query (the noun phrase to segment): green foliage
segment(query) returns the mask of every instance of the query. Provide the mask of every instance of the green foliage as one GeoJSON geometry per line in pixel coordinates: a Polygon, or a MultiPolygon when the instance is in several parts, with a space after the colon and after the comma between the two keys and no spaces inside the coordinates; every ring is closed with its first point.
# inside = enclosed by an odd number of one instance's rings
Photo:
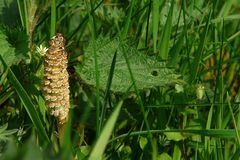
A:
{"type": "MultiPolygon", "coordinates": [[[[49,141],[48,137],[45,130],[44,129],[41,121],[35,109],[35,107],[30,97],[27,93],[23,87],[10,67],[10,66],[15,65],[17,65],[20,61],[25,60],[26,60],[27,56],[28,48],[28,39],[25,33],[21,30],[8,28],[6,27],[5,29],[1,28],[0,33],[0,47],[2,48],[2,52],[0,54],[0,58],[1,66],[7,70],[7,77],[9,81],[13,86],[26,110],[34,125],[39,132],[39,136],[47,141],[49,141]]],[[[8,92],[7,91],[6,96],[12,92],[8,92]]]]}
{"type": "Polygon", "coordinates": [[[133,83],[124,57],[123,52],[125,52],[130,63],[131,69],[134,77],[136,81],[136,86],[140,89],[155,88],[158,86],[162,87],[178,83],[182,83],[180,76],[174,72],[174,69],[167,68],[165,62],[158,61],[156,57],[152,57],[138,51],[131,42],[130,40],[122,41],[122,42],[117,39],[112,39],[100,37],[96,40],[91,42],[86,50],[85,50],[83,66],[79,65],[75,68],[77,72],[84,81],[88,84],[95,86],[96,84],[95,72],[94,63],[94,58],[93,54],[94,50],[93,45],[97,48],[96,52],[98,60],[100,88],[104,90],[107,85],[108,76],[110,72],[110,67],[113,56],[117,51],[117,55],[114,72],[111,88],[111,91],[118,92],[125,93],[128,89],[133,90],[132,85],[133,83]]]}
{"type": "MultiPolygon", "coordinates": [[[[9,69],[8,74],[8,78],[10,82],[11,82],[15,89],[17,93],[21,100],[21,101],[25,108],[34,125],[38,131],[40,138],[45,141],[42,142],[46,143],[49,143],[49,139],[44,128],[42,123],[39,117],[37,111],[36,113],[35,107],[31,99],[23,87],[18,80],[15,75],[9,67],[9,69]]],[[[7,64],[6,63],[0,55],[0,60],[5,68],[8,68],[7,64]]]]}
{"type": "Polygon", "coordinates": [[[106,124],[103,129],[100,136],[93,149],[90,155],[89,160],[93,160],[102,159],[103,157],[104,151],[107,145],[108,141],[108,140],[110,137],[113,129],[117,120],[118,116],[120,112],[121,106],[122,108],[123,101],[120,101],[106,123],[106,124]]]}
{"type": "Polygon", "coordinates": [[[28,47],[28,40],[26,35],[24,32],[17,29],[12,29],[8,28],[2,29],[4,28],[0,28],[0,46],[2,50],[1,51],[1,55],[4,59],[7,64],[7,65],[11,66],[13,64],[18,64],[19,62],[27,57],[28,47]]]}
{"type": "Polygon", "coordinates": [[[187,0],[133,0],[129,1],[109,0],[104,1],[82,0],[78,1],[72,0],[15,0],[1,0],[0,5],[0,21],[1,25],[0,32],[0,127],[0,138],[4,139],[0,144],[0,159],[86,159],[95,157],[105,159],[150,159],[154,160],[197,159],[203,160],[208,159],[239,159],[240,153],[239,139],[240,122],[239,99],[240,95],[239,84],[240,75],[239,56],[240,51],[239,46],[239,13],[240,2],[232,0],[227,1],[221,0],[211,1],[197,0],[193,1],[187,0]],[[56,32],[61,32],[66,39],[66,48],[69,54],[69,61],[68,66],[71,96],[71,109],[62,148],[58,142],[55,120],[48,114],[41,91],[44,61],[42,55],[38,54],[36,48],[41,45],[46,46],[50,38],[56,32]],[[113,106],[117,106],[116,111],[113,106]]]}
{"type": "Polygon", "coordinates": [[[1,56],[4,57],[5,60],[8,65],[12,65],[17,60],[15,55],[14,48],[11,47],[7,40],[7,36],[2,33],[0,33],[0,47],[3,48],[2,53],[1,51],[1,56]]]}
{"type": "Polygon", "coordinates": [[[0,23],[7,24],[5,25],[11,26],[15,26],[19,23],[20,19],[18,11],[18,8],[17,1],[13,0],[1,0],[0,3],[0,23]]]}
{"type": "Polygon", "coordinates": [[[168,53],[170,41],[172,25],[172,20],[174,4],[174,1],[172,0],[170,5],[171,5],[170,9],[169,10],[168,16],[163,30],[162,31],[161,39],[159,49],[159,56],[164,60],[168,59],[168,53]]]}
{"type": "Polygon", "coordinates": [[[7,122],[6,124],[5,124],[1,126],[0,127],[0,141],[4,141],[9,140],[10,136],[11,136],[19,130],[15,129],[7,130],[8,126],[7,122]]]}

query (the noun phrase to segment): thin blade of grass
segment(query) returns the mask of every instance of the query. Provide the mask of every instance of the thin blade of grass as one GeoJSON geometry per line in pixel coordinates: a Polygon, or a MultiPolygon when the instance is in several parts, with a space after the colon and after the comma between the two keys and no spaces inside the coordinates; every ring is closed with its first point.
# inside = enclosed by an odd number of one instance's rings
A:
{"type": "Polygon", "coordinates": [[[240,140],[239,131],[238,130],[236,121],[234,115],[231,104],[230,99],[228,92],[227,93],[227,100],[229,108],[232,118],[234,126],[236,133],[237,138],[238,146],[240,146],[240,140]]]}
{"type": "MultiPolygon", "coordinates": [[[[68,40],[73,38],[74,35],[76,35],[76,33],[81,32],[79,30],[83,28],[84,28],[84,24],[86,23],[89,18],[89,13],[87,13],[83,18],[81,24],[80,22],[76,29],[71,32],[70,33],[67,37],[66,39],[68,40]]],[[[92,14],[100,7],[104,0],[103,0],[99,2],[93,10],[91,10],[90,14],[92,14]]]]}
{"type": "Polygon", "coordinates": [[[152,160],[157,160],[158,154],[158,150],[157,141],[155,137],[153,140],[153,146],[154,146],[152,150],[152,160]]]}
{"type": "Polygon", "coordinates": [[[234,4],[234,0],[229,0],[225,2],[220,12],[219,13],[218,17],[222,17],[228,15],[231,9],[233,4],[234,4]]]}
{"type": "Polygon", "coordinates": [[[104,151],[107,145],[115,124],[119,114],[121,107],[123,103],[123,101],[120,101],[117,105],[115,109],[106,123],[106,124],[103,129],[92,151],[90,155],[89,160],[98,160],[102,159],[104,151]]]}
{"type": "Polygon", "coordinates": [[[113,57],[113,59],[111,65],[110,71],[107,84],[105,92],[103,105],[100,119],[100,123],[99,125],[101,131],[102,127],[105,117],[106,111],[106,110],[108,99],[110,93],[111,83],[112,85],[112,80],[114,72],[116,62],[117,52],[118,51],[116,51],[113,57]]]}
{"type": "Polygon", "coordinates": [[[22,9],[20,0],[17,0],[18,8],[19,14],[21,21],[22,26],[25,27],[24,19],[23,10],[22,9]]]}
{"type": "MultiPolygon", "coordinates": [[[[130,74],[133,85],[135,92],[136,93],[139,100],[141,111],[143,115],[144,121],[146,125],[147,130],[150,130],[150,128],[147,118],[146,113],[144,108],[143,103],[140,97],[139,91],[135,83],[135,80],[130,66],[129,59],[128,61],[126,53],[127,52],[123,51],[124,57],[128,68],[129,74],[130,74]]],[[[121,34],[120,40],[122,40],[126,38],[130,24],[132,12],[133,12],[133,7],[135,3],[135,0],[133,0],[130,5],[130,9],[128,13],[127,19],[125,25],[124,23],[123,32],[121,34]]],[[[152,139],[152,135],[149,131],[148,133],[148,137],[151,143],[152,147],[154,147],[153,141],[152,139]]]]}
{"type": "Polygon", "coordinates": [[[168,15],[166,22],[166,23],[162,32],[162,33],[159,49],[159,55],[161,59],[166,60],[168,59],[168,52],[169,48],[170,40],[172,25],[173,9],[174,5],[174,1],[172,0],[171,3],[171,5],[168,15]]]}
{"type": "Polygon", "coordinates": [[[200,38],[200,42],[198,48],[196,52],[196,56],[194,60],[191,65],[192,68],[191,73],[192,73],[190,78],[190,82],[192,82],[196,79],[198,72],[201,61],[203,50],[207,36],[209,25],[209,24],[211,17],[212,13],[210,10],[210,14],[209,12],[207,23],[202,34],[201,34],[202,36],[200,38]]]}
{"type": "Polygon", "coordinates": [[[29,23],[28,14],[27,5],[27,1],[23,1],[24,9],[24,16],[26,31],[28,35],[29,33],[29,23]]]}
{"type": "Polygon", "coordinates": [[[185,31],[183,31],[176,43],[171,49],[170,51],[171,55],[168,62],[168,66],[171,67],[175,67],[179,64],[180,58],[181,60],[180,52],[182,48],[184,43],[184,39],[185,31]]]}
{"type": "MultiPolygon", "coordinates": [[[[140,97],[139,91],[135,83],[135,80],[130,66],[129,59],[128,61],[126,53],[127,52],[123,51],[125,60],[128,68],[129,74],[130,74],[133,85],[135,92],[136,93],[139,100],[139,102],[142,114],[143,114],[145,125],[146,123],[146,128],[149,130],[150,130],[150,126],[147,119],[146,113],[144,108],[143,103],[140,97]]],[[[133,0],[130,5],[130,9],[128,13],[127,19],[124,25],[123,30],[120,36],[120,40],[122,40],[126,38],[127,36],[128,30],[130,26],[132,11],[133,13],[133,7],[135,4],[135,0],[133,0]]],[[[152,147],[154,147],[153,141],[152,138],[152,134],[149,132],[148,135],[148,137],[151,143],[152,147]]]]}
{"type": "MultiPolygon", "coordinates": [[[[97,49],[95,43],[93,44],[94,58],[95,73],[96,83],[96,129],[97,127],[96,134],[97,138],[100,134],[101,130],[100,125],[100,120],[99,122],[100,116],[100,85],[99,70],[98,59],[97,55],[96,50],[97,49]]],[[[91,11],[94,10],[93,4],[94,5],[92,1],[91,2],[90,7],[89,9],[88,3],[89,2],[85,1],[85,4],[88,10],[88,14],[90,22],[91,27],[92,35],[91,34],[93,40],[97,39],[96,38],[96,34],[95,19],[91,11]]]]}
{"type": "Polygon", "coordinates": [[[127,36],[131,21],[132,14],[133,10],[133,6],[135,5],[135,0],[132,0],[131,2],[129,11],[124,25],[123,30],[121,34],[121,39],[125,39],[127,36]]]}
{"type": "MultiPolygon", "coordinates": [[[[128,57],[127,59],[126,50],[125,52],[123,48],[123,52],[124,56],[127,66],[131,79],[134,89],[135,92],[138,98],[137,97],[138,101],[139,105],[140,103],[140,108],[143,115],[144,122],[146,125],[147,130],[150,130],[150,126],[148,121],[146,112],[144,107],[143,102],[141,98],[139,90],[135,82],[136,82],[134,77],[133,74],[130,64],[128,57]]],[[[151,132],[148,132],[148,136],[149,140],[151,143],[152,147],[154,147],[152,136],[151,132]]]]}
{"type": "Polygon", "coordinates": [[[5,68],[8,68],[8,78],[11,83],[14,87],[17,93],[27,112],[37,131],[39,136],[42,141],[41,142],[49,143],[50,141],[45,130],[41,121],[38,114],[37,113],[35,109],[35,107],[33,103],[27,93],[18,80],[15,75],[12,71],[11,68],[8,67],[1,55],[0,54],[0,59],[2,62],[5,68]]]}
{"type": "Polygon", "coordinates": [[[234,155],[233,155],[231,159],[234,160],[235,160],[239,159],[240,155],[240,148],[238,148],[234,155]]]}
{"type": "MultiPolygon", "coordinates": [[[[221,25],[221,44],[219,52],[219,60],[217,60],[217,70],[218,74],[216,76],[216,84],[214,90],[214,98],[213,96],[214,101],[216,100],[220,103],[219,107],[216,108],[216,110],[217,124],[216,122],[217,128],[223,129],[223,121],[224,117],[223,117],[225,110],[225,106],[223,105],[224,99],[224,77],[222,68],[223,62],[223,54],[225,37],[224,36],[224,18],[221,25]]],[[[217,56],[216,59],[218,59],[217,56]]]]}
{"type": "Polygon", "coordinates": [[[174,146],[173,156],[173,160],[180,160],[181,158],[181,151],[178,145],[176,143],[174,146]]]}
{"type": "Polygon", "coordinates": [[[13,95],[14,91],[10,90],[11,91],[6,91],[5,93],[1,93],[0,98],[0,105],[1,105],[9,98],[13,95]]]}
{"type": "Polygon", "coordinates": [[[153,31],[153,43],[154,53],[158,52],[157,51],[157,43],[159,24],[159,11],[160,1],[158,0],[153,0],[152,5],[152,15],[153,31]]]}
{"type": "Polygon", "coordinates": [[[47,123],[46,115],[47,109],[47,107],[46,107],[44,98],[40,95],[38,97],[38,103],[40,112],[42,116],[43,121],[45,122],[43,123],[47,123]]]}
{"type": "Polygon", "coordinates": [[[51,7],[51,22],[50,33],[50,37],[53,37],[55,33],[56,29],[56,1],[54,0],[52,0],[51,7]]]}
{"type": "MultiPolygon", "coordinates": [[[[210,129],[211,127],[212,122],[213,112],[214,105],[211,105],[211,107],[209,111],[206,125],[206,129],[210,129]]],[[[205,146],[204,146],[206,150],[209,149],[210,149],[210,138],[206,136],[204,139],[204,141],[205,145],[204,143],[205,146]]],[[[209,151],[210,153],[210,150],[209,151]]]]}
{"type": "MultiPolygon", "coordinates": [[[[152,134],[161,134],[169,132],[177,132],[183,134],[183,136],[187,136],[196,135],[206,136],[220,138],[225,138],[227,139],[236,138],[236,130],[234,129],[201,129],[203,130],[195,129],[171,129],[167,130],[152,130],[146,131],[148,130],[142,131],[137,131],[129,133],[123,134],[112,139],[108,142],[110,143],[117,140],[127,137],[143,135],[147,135],[149,131],[152,134]]],[[[238,132],[240,132],[239,129],[238,132]]]]}

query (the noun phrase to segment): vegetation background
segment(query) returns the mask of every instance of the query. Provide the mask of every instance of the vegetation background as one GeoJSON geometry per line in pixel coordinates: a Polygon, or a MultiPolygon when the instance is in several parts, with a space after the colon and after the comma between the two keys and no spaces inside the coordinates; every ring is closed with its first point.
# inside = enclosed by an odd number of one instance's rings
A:
{"type": "Polygon", "coordinates": [[[0,0],[0,139],[0,159],[22,159],[26,160],[35,159],[136,159],[170,160],[187,159],[215,159],[219,160],[228,159],[240,159],[240,139],[239,135],[240,125],[240,92],[239,88],[240,68],[239,62],[240,58],[240,0],[234,0],[123,0],[58,0],[0,0]],[[44,57],[45,52],[44,47],[48,47],[48,42],[55,33],[62,33],[66,40],[66,48],[69,55],[69,62],[68,66],[70,87],[71,109],[64,139],[63,146],[59,145],[55,119],[49,115],[41,90],[42,85],[44,57]]]}

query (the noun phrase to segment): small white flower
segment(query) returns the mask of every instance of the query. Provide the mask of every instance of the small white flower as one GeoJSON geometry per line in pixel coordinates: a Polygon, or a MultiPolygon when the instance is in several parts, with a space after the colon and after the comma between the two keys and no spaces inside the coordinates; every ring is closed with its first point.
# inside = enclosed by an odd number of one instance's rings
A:
{"type": "Polygon", "coordinates": [[[48,48],[47,47],[43,47],[43,45],[41,45],[37,47],[37,52],[42,56],[44,56],[48,50],[48,48]]]}

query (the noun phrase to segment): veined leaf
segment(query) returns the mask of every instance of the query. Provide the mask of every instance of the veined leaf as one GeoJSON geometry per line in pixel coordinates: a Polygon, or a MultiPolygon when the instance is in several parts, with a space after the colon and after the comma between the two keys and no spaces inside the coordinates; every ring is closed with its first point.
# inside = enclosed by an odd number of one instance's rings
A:
{"type": "Polygon", "coordinates": [[[0,46],[1,50],[0,55],[2,55],[3,58],[4,56],[5,62],[8,64],[6,65],[10,65],[14,63],[15,61],[14,54],[15,56],[14,48],[10,46],[10,45],[7,40],[7,36],[0,30],[0,46]]]}
{"type": "Polygon", "coordinates": [[[139,52],[136,48],[132,46],[130,41],[126,41],[120,42],[119,38],[111,40],[108,38],[101,37],[96,40],[91,42],[88,47],[85,51],[85,59],[82,66],[79,64],[76,68],[77,72],[80,76],[86,83],[94,86],[96,84],[95,79],[94,55],[94,49],[93,45],[95,45],[99,68],[99,74],[100,88],[104,90],[105,89],[110,71],[112,59],[116,51],[117,55],[114,73],[112,81],[111,90],[115,92],[125,92],[131,87],[133,83],[124,57],[123,51],[127,51],[126,55],[130,63],[132,72],[135,79],[135,82],[138,89],[153,88],[158,86],[162,87],[168,85],[183,82],[179,79],[180,75],[175,74],[175,71],[166,67],[166,62],[162,62],[158,61],[156,57],[150,57],[143,53],[139,52]]]}
{"type": "Polygon", "coordinates": [[[28,52],[28,41],[27,37],[23,32],[19,31],[16,29],[9,30],[7,34],[4,32],[2,28],[0,28],[0,46],[1,50],[0,54],[4,59],[8,66],[10,66],[19,62],[24,58],[26,57],[26,53],[28,52]]]}

